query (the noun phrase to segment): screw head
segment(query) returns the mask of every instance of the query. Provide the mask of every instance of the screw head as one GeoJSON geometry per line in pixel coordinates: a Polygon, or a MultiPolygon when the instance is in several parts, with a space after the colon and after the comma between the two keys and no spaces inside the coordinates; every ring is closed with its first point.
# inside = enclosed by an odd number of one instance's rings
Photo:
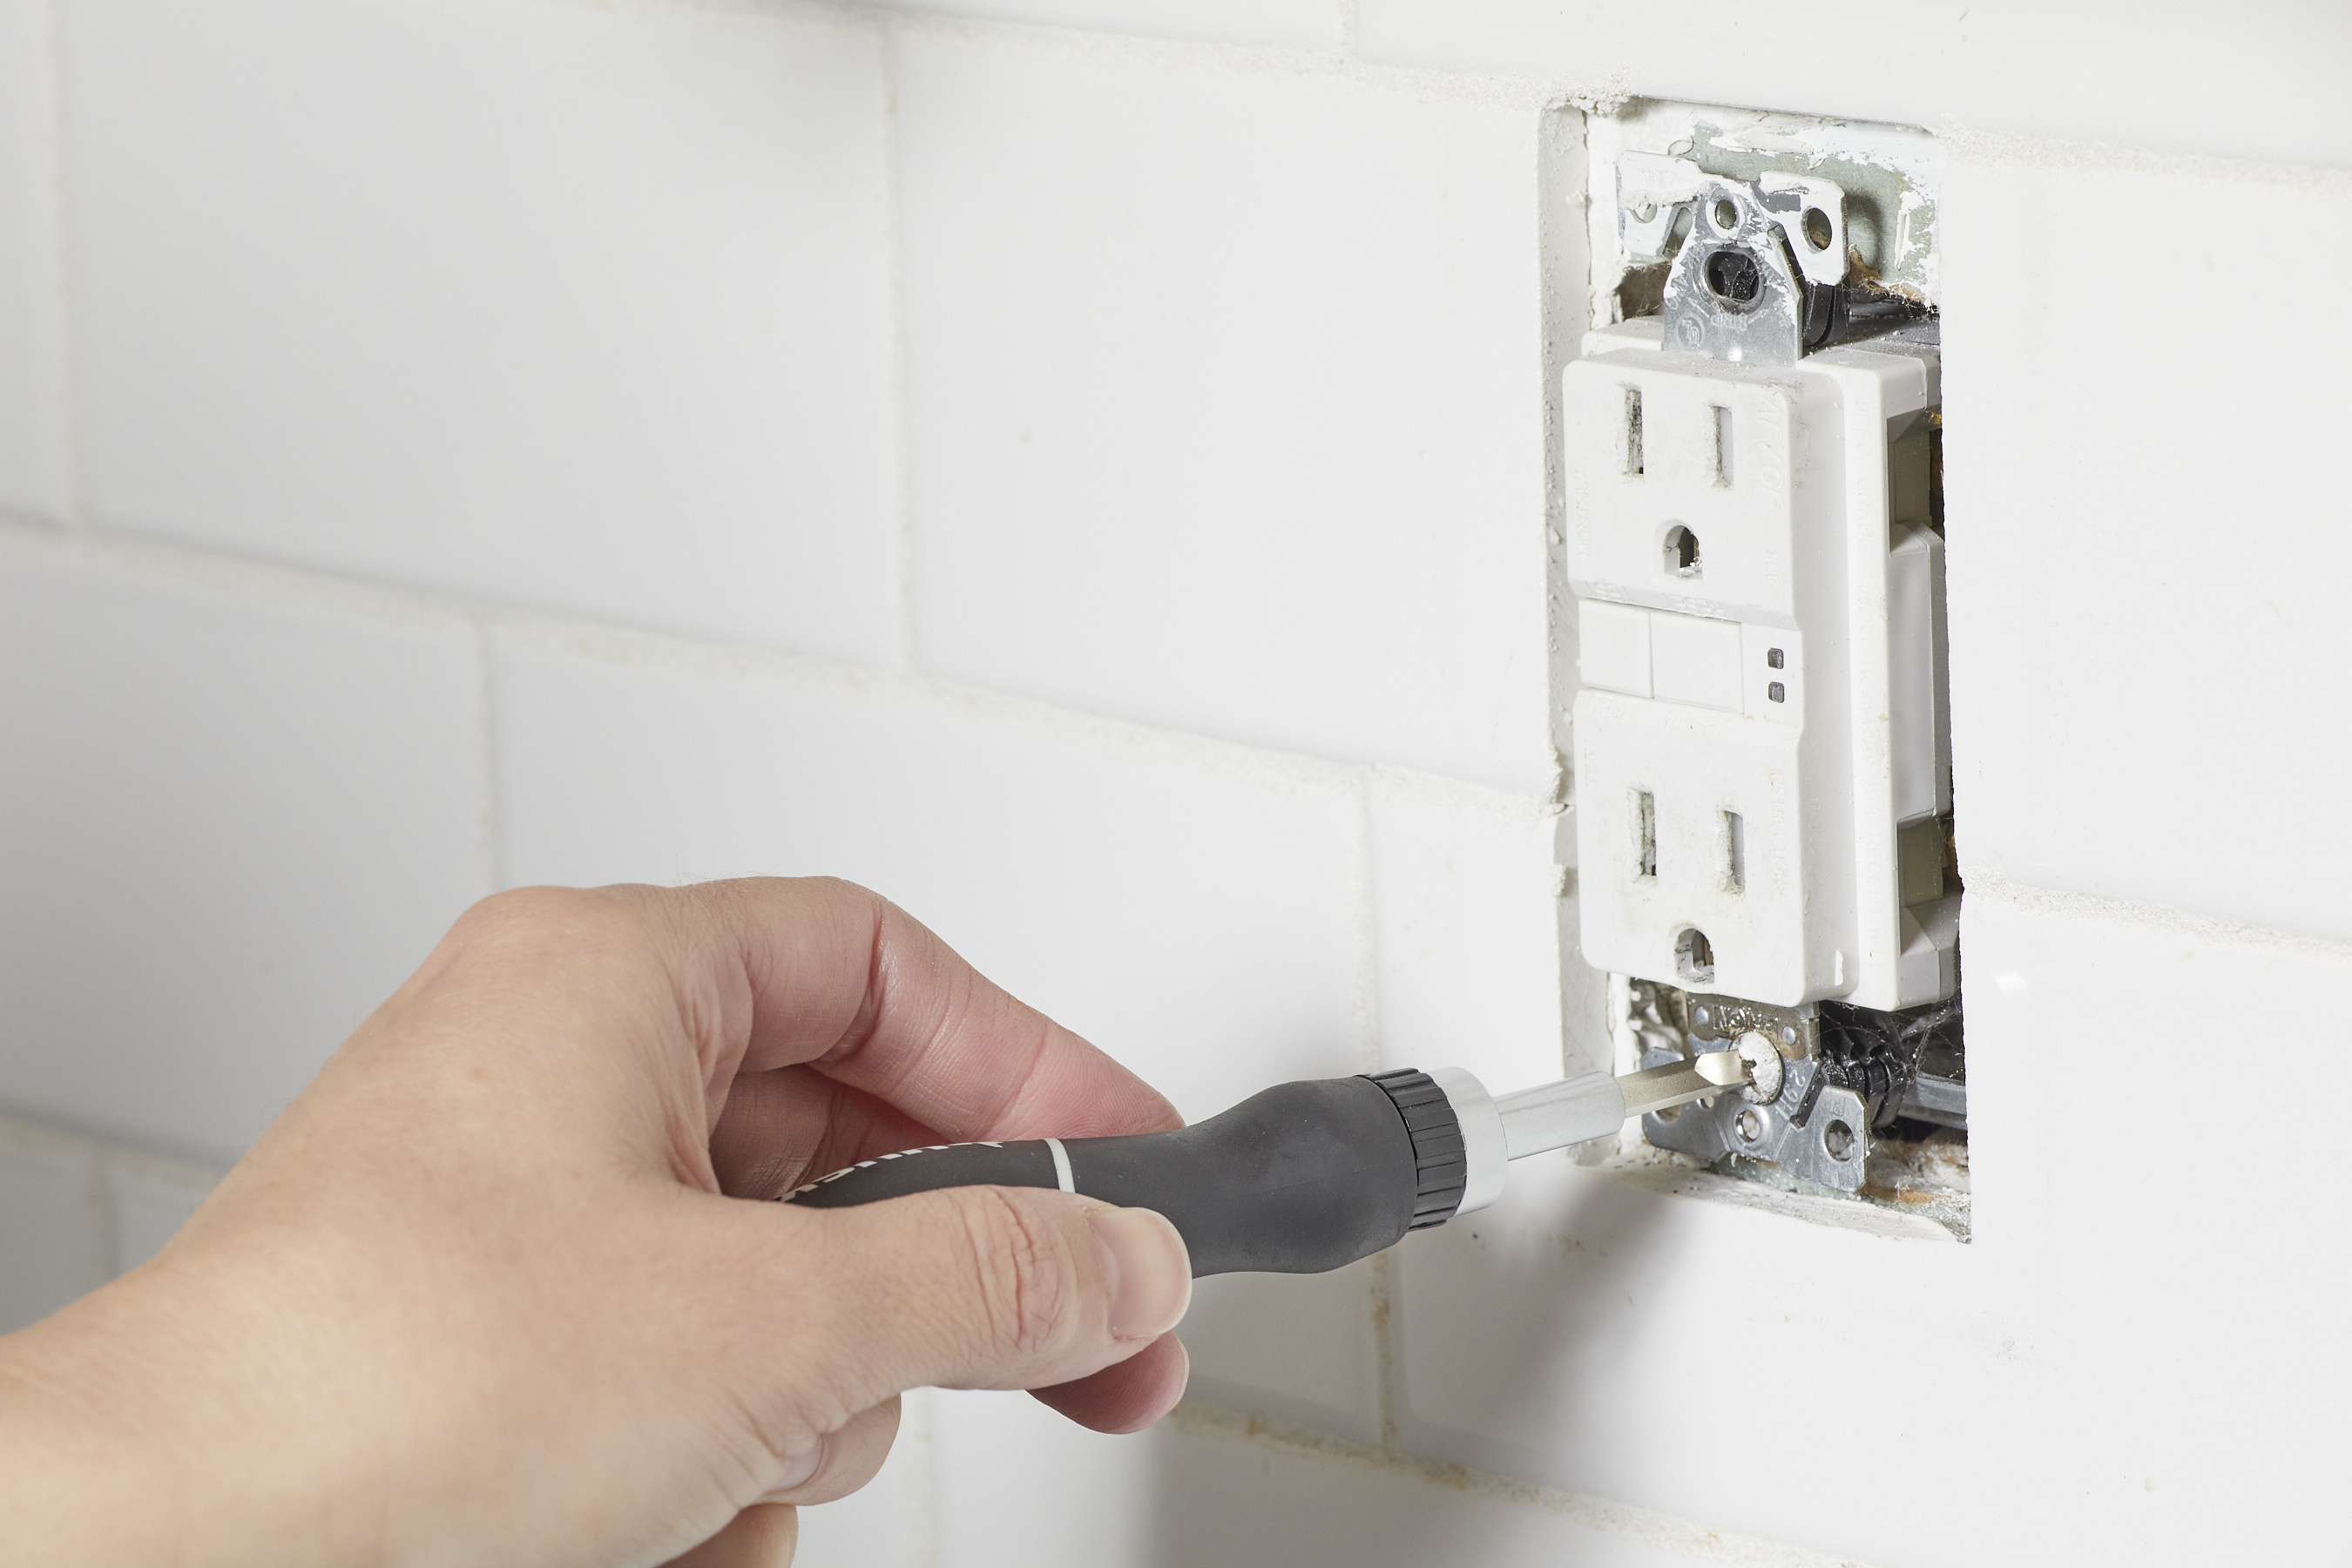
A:
{"type": "Polygon", "coordinates": [[[1742,1097],[1753,1102],[1769,1104],[1779,1097],[1784,1086],[1786,1075],[1786,1061],[1774,1045],[1760,1032],[1752,1030],[1742,1033],[1733,1046],[1748,1068],[1750,1081],[1741,1089],[1742,1097]]]}
{"type": "Polygon", "coordinates": [[[1695,1010],[1694,1017],[1696,1023],[1702,1026],[1706,1026],[1711,1023],[1710,1013],[1707,1007],[1701,1005],[1695,1010]]]}
{"type": "Polygon", "coordinates": [[[1782,1043],[1788,1045],[1794,1045],[1798,1037],[1798,1031],[1791,1026],[1783,1026],[1780,1031],[1780,1038],[1782,1043]]]}

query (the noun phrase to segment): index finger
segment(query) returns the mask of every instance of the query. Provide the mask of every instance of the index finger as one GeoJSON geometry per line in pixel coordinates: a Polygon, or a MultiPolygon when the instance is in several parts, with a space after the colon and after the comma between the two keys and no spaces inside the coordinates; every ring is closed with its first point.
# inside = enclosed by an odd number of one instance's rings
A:
{"type": "Polygon", "coordinates": [[[658,892],[682,1015],[699,1039],[715,1030],[735,1072],[759,1072],[803,1063],[886,1102],[946,1138],[971,1139],[1108,1135],[1162,1130],[1182,1124],[1169,1101],[1103,1052],[986,980],[922,924],[869,889],[834,879],[751,879],[658,892]],[[725,1001],[748,986],[749,1017],[725,1001]]]}

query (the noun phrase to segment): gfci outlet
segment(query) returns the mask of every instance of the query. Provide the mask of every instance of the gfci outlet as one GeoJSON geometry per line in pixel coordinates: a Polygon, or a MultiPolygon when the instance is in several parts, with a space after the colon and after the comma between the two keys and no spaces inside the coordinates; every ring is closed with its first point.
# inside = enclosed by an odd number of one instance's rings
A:
{"type": "Polygon", "coordinates": [[[1586,961],[1633,981],[1673,1053],[1736,1046],[1757,1068],[1751,1087],[1644,1123],[1649,1141],[1706,1159],[1745,1156],[1848,1192],[1870,1186],[1874,1146],[1966,1126],[1957,1002],[1961,899],[1950,864],[1952,810],[1939,462],[1941,408],[1937,320],[1916,296],[1885,289],[1853,243],[1845,188],[1818,174],[1726,172],[1719,138],[1716,171],[1693,159],[1623,151],[1615,168],[1626,253],[1656,262],[1658,314],[1595,330],[1562,378],[1569,497],[1564,572],[1576,602],[1578,685],[1571,717],[1578,916],[1586,961]]]}
{"type": "Polygon", "coordinates": [[[1937,820],[1951,807],[1941,619],[1943,542],[1928,528],[1927,425],[1939,404],[1936,352],[1915,344],[1827,350],[1784,368],[1721,362],[1664,348],[1656,321],[1597,332],[1566,376],[1567,421],[1578,442],[1568,571],[1579,606],[1580,691],[1573,712],[1581,924],[1587,960],[1599,967],[1789,1006],[1831,998],[1890,1011],[1939,999],[1954,989],[1958,900],[1943,897],[1937,820]],[[1937,873],[1923,899],[1906,900],[1903,837],[1925,826],[1937,873]]]}

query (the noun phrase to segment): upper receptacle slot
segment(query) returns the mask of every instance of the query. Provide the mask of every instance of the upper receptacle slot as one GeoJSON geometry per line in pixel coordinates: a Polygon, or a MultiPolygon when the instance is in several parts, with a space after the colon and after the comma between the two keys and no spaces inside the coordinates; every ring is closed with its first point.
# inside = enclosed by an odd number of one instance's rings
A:
{"type": "Polygon", "coordinates": [[[1569,367],[1568,438],[1587,447],[1579,470],[1592,476],[1614,475],[1617,482],[1577,485],[1571,500],[1576,510],[1566,552],[1572,585],[1606,584],[1612,599],[1729,618],[1791,616],[1793,488],[1790,479],[1796,392],[1761,375],[1689,374],[1669,361],[1654,368],[1629,354],[1569,367]]]}

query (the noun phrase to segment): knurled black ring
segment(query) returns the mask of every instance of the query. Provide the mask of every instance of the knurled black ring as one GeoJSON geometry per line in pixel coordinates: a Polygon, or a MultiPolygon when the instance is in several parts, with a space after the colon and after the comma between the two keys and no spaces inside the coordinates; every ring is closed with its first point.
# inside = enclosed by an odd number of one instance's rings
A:
{"type": "Polygon", "coordinates": [[[1467,1170],[1466,1150],[1457,1117],[1445,1093],[1427,1074],[1414,1069],[1400,1069],[1365,1076],[1382,1089],[1398,1110],[1411,1140],[1416,1165],[1416,1197],[1412,1229],[1427,1228],[1445,1223],[1457,1210],[1465,1191],[1467,1170]]]}

